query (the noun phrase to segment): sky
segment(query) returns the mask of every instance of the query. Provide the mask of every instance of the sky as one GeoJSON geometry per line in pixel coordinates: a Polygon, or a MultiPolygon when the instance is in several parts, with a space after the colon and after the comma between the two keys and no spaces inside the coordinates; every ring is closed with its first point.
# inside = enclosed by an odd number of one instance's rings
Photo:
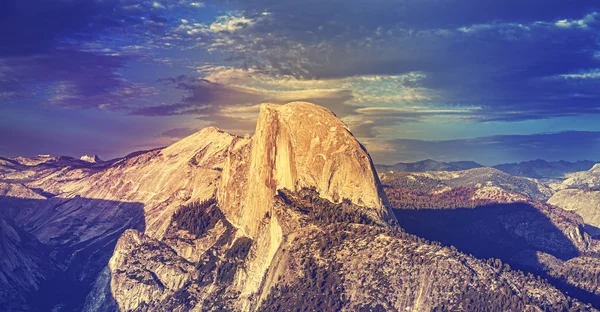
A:
{"type": "Polygon", "coordinates": [[[206,126],[213,125],[239,135],[253,132],[260,102],[285,103],[301,99],[327,107],[339,116],[368,150],[377,164],[433,158],[439,160],[474,160],[487,165],[533,159],[600,160],[600,0],[524,0],[367,0],[252,0],[192,1],[104,0],[0,0],[0,156],[69,155],[97,154],[106,159],[170,144],[206,126]]]}

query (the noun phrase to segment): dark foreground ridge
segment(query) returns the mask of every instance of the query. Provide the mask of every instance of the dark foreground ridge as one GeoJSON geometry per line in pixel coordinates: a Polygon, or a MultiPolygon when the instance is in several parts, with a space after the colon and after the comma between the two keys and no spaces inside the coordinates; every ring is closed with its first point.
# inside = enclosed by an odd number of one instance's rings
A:
{"type": "Polygon", "coordinates": [[[143,205],[138,203],[129,203],[77,197],[71,198],[28,199],[0,196],[0,233],[0,260],[4,263],[0,268],[0,272],[7,280],[0,279],[0,311],[49,311],[58,308],[64,311],[81,311],[97,277],[106,267],[118,239],[124,231],[130,228],[145,230],[143,205]]]}

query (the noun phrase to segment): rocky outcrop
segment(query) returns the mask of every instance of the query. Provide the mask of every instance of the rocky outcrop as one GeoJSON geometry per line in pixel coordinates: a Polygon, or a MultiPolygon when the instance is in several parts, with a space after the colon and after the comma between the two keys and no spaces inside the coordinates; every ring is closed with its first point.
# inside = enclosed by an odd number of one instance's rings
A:
{"type": "Polygon", "coordinates": [[[322,107],[304,102],[296,102],[285,105],[262,104],[255,133],[249,145],[238,149],[238,153],[230,153],[223,174],[218,194],[220,206],[231,221],[259,243],[255,245],[257,257],[249,261],[247,281],[242,292],[248,294],[256,291],[282,239],[278,218],[266,218],[272,211],[273,201],[277,190],[282,189],[296,190],[307,187],[315,188],[322,197],[337,202],[347,199],[359,205],[367,212],[382,220],[393,218],[385,206],[387,202],[385,196],[382,192],[369,155],[341,121],[330,111],[322,107]]]}
{"type": "Polygon", "coordinates": [[[298,193],[283,193],[274,210],[286,225],[286,232],[290,234],[280,249],[265,281],[271,291],[262,294],[258,307],[258,311],[271,311],[290,310],[297,308],[324,311],[390,311],[483,310],[487,311],[508,310],[536,311],[541,310],[562,310],[570,299],[549,285],[508,269],[499,261],[481,261],[457,252],[453,249],[426,242],[397,228],[380,227],[367,218],[357,222],[357,210],[320,199],[305,190],[298,193]],[[331,214],[331,206],[336,206],[337,214],[331,214]]]}
{"type": "Polygon", "coordinates": [[[577,172],[568,175],[566,179],[561,183],[551,185],[557,189],[567,189],[572,188],[589,189],[600,190],[600,164],[596,164],[590,170],[577,172]]]}
{"type": "Polygon", "coordinates": [[[279,189],[297,190],[307,187],[314,187],[322,197],[337,202],[348,199],[382,219],[394,218],[386,208],[386,198],[382,192],[369,155],[349,131],[348,127],[330,111],[322,107],[307,102],[295,102],[285,105],[262,104],[254,137],[251,142],[251,146],[245,157],[237,157],[237,162],[243,162],[247,166],[241,166],[231,159],[229,166],[233,167],[224,172],[219,198],[225,213],[232,217],[233,221],[252,236],[256,234],[258,223],[271,208],[275,192],[279,189]],[[246,189],[236,190],[240,178],[246,181],[246,189]],[[231,193],[246,193],[232,201],[231,193]],[[241,207],[239,216],[231,210],[241,207]]]}
{"type": "Polygon", "coordinates": [[[135,154],[117,161],[112,166],[85,179],[62,184],[60,188],[61,193],[75,194],[88,198],[142,203],[144,207],[146,234],[161,238],[166,231],[172,214],[183,204],[190,202],[206,200],[215,195],[227,153],[239,143],[245,143],[244,139],[226,133],[214,127],[208,127],[166,148],[135,154]]]}
{"type": "Polygon", "coordinates": [[[91,163],[100,163],[104,161],[100,159],[98,155],[84,155],[80,157],[80,160],[85,161],[91,163]]]}
{"type": "Polygon", "coordinates": [[[586,224],[586,231],[590,233],[591,235],[596,236],[600,235],[600,191],[596,191],[575,189],[565,189],[558,192],[548,200],[548,203],[576,213],[581,216],[586,224]]]}
{"type": "Polygon", "coordinates": [[[151,238],[135,230],[129,230],[124,233],[119,240],[109,264],[109,268],[113,274],[110,282],[112,294],[118,302],[119,308],[123,311],[129,311],[138,308],[141,304],[160,301],[173,294],[172,290],[177,290],[182,288],[194,277],[198,275],[197,270],[193,264],[180,256],[166,244],[151,238]]]}

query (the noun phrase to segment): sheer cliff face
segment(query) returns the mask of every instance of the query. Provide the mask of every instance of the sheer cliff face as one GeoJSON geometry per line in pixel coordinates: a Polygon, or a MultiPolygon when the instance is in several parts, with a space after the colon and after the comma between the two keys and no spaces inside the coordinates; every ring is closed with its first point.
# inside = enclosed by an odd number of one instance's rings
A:
{"type": "Polygon", "coordinates": [[[295,102],[285,105],[262,104],[256,130],[246,157],[233,156],[238,161],[231,161],[230,168],[224,172],[222,187],[220,191],[221,207],[251,236],[257,235],[258,223],[272,207],[275,192],[279,189],[297,190],[307,187],[314,187],[322,197],[338,203],[345,198],[364,208],[368,213],[384,220],[393,217],[387,210],[385,196],[382,192],[369,155],[349,131],[348,127],[330,111],[322,107],[304,102],[295,102]],[[239,189],[240,179],[244,180],[245,188],[239,189]],[[246,193],[232,200],[232,194],[246,193]],[[233,210],[244,207],[237,213],[233,210]],[[241,167],[240,162],[246,163],[241,167]]]}
{"type": "Polygon", "coordinates": [[[242,293],[249,294],[257,291],[262,279],[282,241],[282,231],[277,217],[267,218],[272,212],[273,204],[276,191],[280,189],[297,190],[304,188],[315,188],[322,197],[337,203],[347,198],[359,206],[367,213],[382,221],[394,216],[387,211],[385,196],[382,192],[369,155],[349,131],[348,127],[330,111],[322,107],[307,102],[295,102],[285,105],[262,104],[255,133],[248,145],[232,150],[228,155],[221,179],[221,184],[217,192],[220,206],[231,222],[258,243],[253,246],[256,255],[261,255],[249,259],[246,279],[241,289],[242,293]]]}

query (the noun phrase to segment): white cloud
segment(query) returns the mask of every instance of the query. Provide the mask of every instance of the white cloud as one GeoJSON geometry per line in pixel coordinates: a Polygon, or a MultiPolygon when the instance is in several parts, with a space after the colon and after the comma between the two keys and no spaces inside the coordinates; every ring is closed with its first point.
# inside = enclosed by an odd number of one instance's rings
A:
{"type": "Polygon", "coordinates": [[[572,79],[600,79],[600,69],[595,69],[589,71],[577,73],[559,75],[557,78],[572,79]]]}
{"type": "Polygon", "coordinates": [[[201,8],[205,6],[205,3],[201,2],[191,2],[189,5],[192,7],[197,8],[201,8]]]}
{"type": "MultiPolygon", "coordinates": [[[[300,100],[307,99],[336,99],[340,97],[344,90],[336,89],[310,89],[306,90],[300,90],[284,91],[274,92],[274,96],[273,100],[277,102],[283,103],[300,100]]],[[[321,103],[323,106],[329,103],[321,103]]]]}
{"type": "Polygon", "coordinates": [[[581,19],[577,20],[571,19],[565,19],[559,20],[554,24],[558,27],[563,28],[571,28],[575,27],[584,29],[588,28],[591,24],[599,22],[597,20],[600,14],[598,12],[594,12],[589,14],[588,14],[581,19]]]}
{"type": "Polygon", "coordinates": [[[215,22],[211,23],[209,27],[210,31],[215,33],[222,32],[228,32],[232,33],[244,28],[249,27],[255,24],[256,20],[246,18],[242,16],[236,15],[226,15],[217,17],[215,22]]]}

